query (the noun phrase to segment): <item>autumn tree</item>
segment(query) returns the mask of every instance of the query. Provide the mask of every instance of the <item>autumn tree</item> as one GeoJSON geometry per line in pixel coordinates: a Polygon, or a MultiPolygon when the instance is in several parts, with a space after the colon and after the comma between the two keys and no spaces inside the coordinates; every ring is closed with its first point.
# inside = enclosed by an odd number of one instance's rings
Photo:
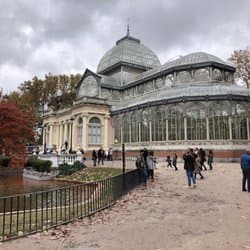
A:
{"type": "Polygon", "coordinates": [[[236,68],[236,74],[235,72],[236,79],[238,79],[245,83],[247,88],[249,88],[250,84],[250,49],[248,46],[246,49],[242,50],[236,50],[234,51],[229,59],[235,66],[236,68]]]}
{"type": "Polygon", "coordinates": [[[64,75],[62,75],[58,76],[58,82],[56,90],[56,94],[55,92],[53,96],[52,94],[51,97],[48,103],[49,107],[54,110],[58,110],[63,108],[67,108],[72,106],[75,95],[75,88],[79,81],[81,76],[79,74],[75,75],[71,74],[70,76],[64,75]]]}
{"type": "Polygon", "coordinates": [[[25,144],[33,140],[34,135],[33,130],[30,125],[29,120],[25,114],[15,105],[8,101],[2,101],[0,104],[0,154],[5,154],[8,156],[12,157],[12,155],[21,154],[25,154],[25,144]]]}
{"type": "Polygon", "coordinates": [[[37,119],[37,108],[33,105],[32,104],[31,100],[24,94],[23,94],[19,91],[12,91],[6,99],[7,99],[21,110],[26,116],[30,122],[31,125],[32,123],[34,127],[35,124],[37,119]]]}
{"type": "MultiPolygon", "coordinates": [[[[58,75],[56,76],[49,73],[45,75],[44,79],[40,79],[36,76],[31,80],[24,81],[19,87],[18,91],[14,91],[9,94],[8,100],[16,105],[25,115],[29,117],[29,121],[31,122],[34,129],[35,130],[42,125],[43,114],[44,114],[46,107],[48,107],[53,110],[56,111],[60,109],[67,108],[72,106],[75,94],[75,88],[81,78],[80,74],[72,75],[58,75]]],[[[41,143],[42,138],[38,138],[38,143],[41,143]]]]}
{"type": "Polygon", "coordinates": [[[66,75],[61,75],[55,76],[50,73],[45,75],[45,77],[43,80],[35,77],[31,80],[26,81],[22,83],[19,87],[19,92],[15,92],[10,94],[10,100],[15,102],[22,109],[28,109],[30,113],[35,110],[39,115],[39,108],[41,112],[42,106],[47,105],[54,110],[57,110],[61,108],[70,107],[73,103],[74,96],[75,92],[75,88],[77,84],[80,80],[80,74],[75,75],[71,74],[70,76],[66,75]]]}

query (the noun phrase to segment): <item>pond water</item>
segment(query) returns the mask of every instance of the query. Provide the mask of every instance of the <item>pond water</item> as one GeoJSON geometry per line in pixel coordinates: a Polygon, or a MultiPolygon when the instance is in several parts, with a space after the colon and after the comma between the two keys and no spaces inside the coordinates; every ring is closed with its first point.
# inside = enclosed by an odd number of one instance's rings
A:
{"type": "Polygon", "coordinates": [[[52,189],[57,189],[55,188],[62,187],[72,185],[72,183],[59,181],[40,181],[27,178],[23,178],[22,176],[0,176],[0,197],[18,194],[28,193],[40,191],[44,191],[52,189]]]}

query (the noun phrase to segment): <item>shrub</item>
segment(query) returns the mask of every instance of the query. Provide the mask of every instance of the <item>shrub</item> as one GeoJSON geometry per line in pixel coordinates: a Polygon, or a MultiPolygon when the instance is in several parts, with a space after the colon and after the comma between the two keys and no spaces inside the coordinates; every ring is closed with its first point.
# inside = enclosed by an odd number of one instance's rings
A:
{"type": "Polygon", "coordinates": [[[50,172],[51,168],[52,162],[48,160],[44,160],[38,159],[35,157],[30,157],[27,162],[26,165],[26,167],[32,167],[32,169],[36,170],[34,171],[43,172],[50,172]]]}
{"type": "Polygon", "coordinates": [[[70,175],[80,170],[81,170],[86,167],[83,163],[79,161],[75,161],[73,165],[63,164],[59,166],[59,175],[64,176],[70,175]]]}
{"type": "Polygon", "coordinates": [[[8,167],[9,161],[10,163],[10,158],[8,156],[0,155],[0,166],[7,167],[8,167]]]}
{"type": "Polygon", "coordinates": [[[59,175],[63,176],[67,176],[73,174],[74,172],[72,168],[73,167],[67,164],[63,164],[59,166],[59,175]]]}
{"type": "Polygon", "coordinates": [[[75,171],[81,170],[86,167],[81,161],[75,161],[73,165],[73,168],[77,170],[75,171]]]}

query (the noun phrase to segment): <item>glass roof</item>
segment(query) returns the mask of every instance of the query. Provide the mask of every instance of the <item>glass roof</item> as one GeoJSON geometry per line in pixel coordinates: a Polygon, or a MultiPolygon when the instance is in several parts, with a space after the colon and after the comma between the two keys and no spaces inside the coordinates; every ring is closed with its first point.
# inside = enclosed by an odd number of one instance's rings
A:
{"type": "Polygon", "coordinates": [[[233,65],[227,62],[226,62],[219,58],[213,55],[203,52],[194,52],[196,53],[192,53],[185,56],[180,56],[179,58],[169,62],[166,62],[166,63],[162,65],[162,69],[166,69],[172,67],[186,65],[202,63],[209,62],[216,62],[221,64],[230,66],[232,67],[233,65]]]}
{"type": "Polygon", "coordinates": [[[148,68],[153,68],[158,67],[161,65],[159,60],[158,58],[153,51],[148,48],[139,42],[141,41],[137,39],[129,36],[125,36],[125,37],[117,41],[115,46],[104,55],[98,64],[97,73],[101,72],[106,69],[116,64],[116,63],[123,62],[130,63],[148,68]]]}
{"type": "Polygon", "coordinates": [[[166,100],[181,97],[203,96],[205,95],[210,96],[231,95],[235,95],[250,96],[250,90],[240,86],[236,85],[225,86],[220,83],[213,83],[213,85],[207,83],[207,85],[192,85],[176,87],[172,88],[166,87],[150,93],[149,94],[145,94],[141,96],[136,96],[135,98],[129,99],[118,104],[112,107],[112,111],[127,108],[152,102],[157,101],[166,100]]]}
{"type": "MultiPolygon", "coordinates": [[[[135,77],[135,80],[140,80],[148,77],[162,71],[170,69],[175,67],[187,65],[193,65],[201,63],[214,62],[232,67],[233,69],[234,67],[234,66],[228,62],[223,61],[223,60],[213,55],[203,52],[196,52],[184,56],[180,56],[179,58],[167,62],[161,66],[144,72],[139,74],[135,77]]],[[[134,80],[130,82],[127,84],[134,82],[134,80]]]]}

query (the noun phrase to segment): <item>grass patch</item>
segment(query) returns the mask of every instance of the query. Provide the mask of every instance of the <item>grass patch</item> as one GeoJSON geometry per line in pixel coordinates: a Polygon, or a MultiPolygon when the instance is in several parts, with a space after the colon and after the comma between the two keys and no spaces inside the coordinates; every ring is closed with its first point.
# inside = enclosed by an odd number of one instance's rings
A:
{"type": "Polygon", "coordinates": [[[118,175],[122,173],[122,171],[121,169],[109,168],[101,167],[97,167],[95,168],[86,168],[75,173],[69,176],[63,177],[64,180],[74,181],[85,182],[89,182],[101,180],[107,178],[118,175]]]}

